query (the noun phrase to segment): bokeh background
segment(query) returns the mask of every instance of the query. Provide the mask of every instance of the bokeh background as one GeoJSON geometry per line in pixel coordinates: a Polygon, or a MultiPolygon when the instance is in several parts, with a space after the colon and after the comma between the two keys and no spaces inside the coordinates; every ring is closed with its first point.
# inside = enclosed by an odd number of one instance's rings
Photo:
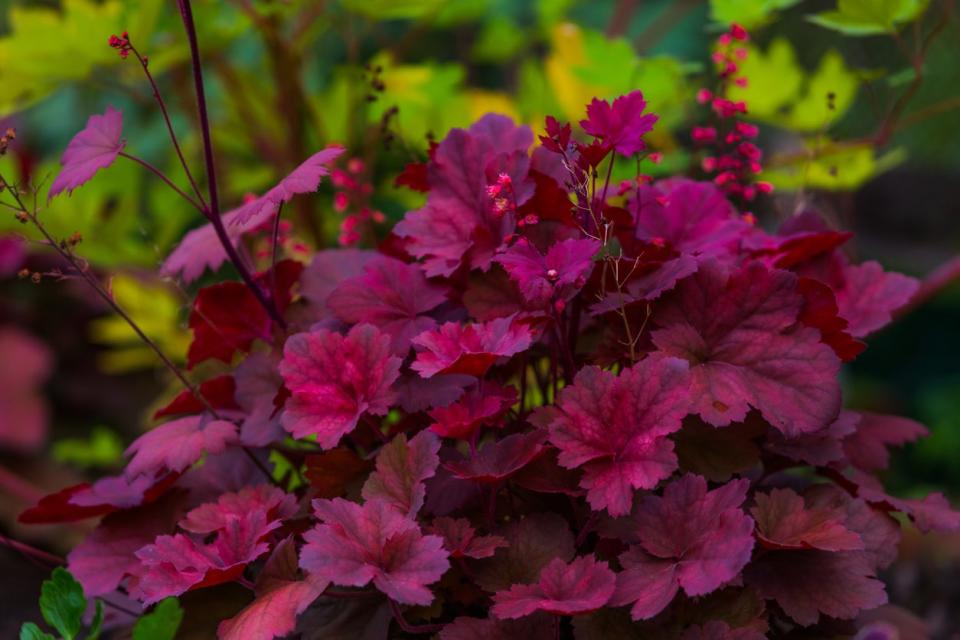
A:
{"type": "MultiPolygon", "coordinates": [[[[886,266],[922,278],[958,254],[960,236],[960,9],[948,0],[851,0],[839,3],[860,14],[838,16],[836,0],[197,0],[194,8],[204,54],[222,192],[230,204],[264,188],[328,142],[340,142],[363,163],[359,178],[374,190],[341,206],[333,186],[298,202],[290,238],[306,247],[335,244],[355,206],[381,211],[389,222],[365,226],[364,239],[376,238],[417,201],[417,195],[394,187],[393,179],[407,162],[424,159],[429,142],[491,110],[506,113],[540,131],[546,113],[575,121],[593,96],[610,98],[639,87],[661,119],[650,139],[664,157],[659,172],[696,171],[699,157],[690,145],[689,129],[707,115],[694,98],[697,88],[711,85],[710,43],[733,20],[751,31],[747,87],[738,90],[760,128],[767,179],[777,186],[774,196],[758,201],[755,214],[768,227],[799,210],[810,209],[858,235],[847,247],[858,260],[877,259],[886,266]]],[[[201,167],[187,49],[174,4],[166,0],[0,0],[0,131],[15,126],[17,141],[0,163],[3,175],[34,186],[44,222],[60,237],[81,232],[79,252],[111,286],[115,297],[174,360],[183,361],[188,338],[185,320],[191,292],[157,276],[158,264],[199,217],[139,166],[122,160],[71,196],[43,205],[60,153],[88,116],[111,104],[124,110],[127,148],[176,176],[178,166],[140,67],[106,45],[109,35],[127,31],[160,83],[189,162],[201,167]]],[[[56,277],[57,261],[8,211],[0,216],[0,534],[62,554],[86,532],[85,525],[25,528],[14,521],[17,512],[51,490],[118,469],[124,447],[149,424],[149,415],[176,391],[167,373],[119,318],[111,316],[79,279],[56,277]],[[44,274],[39,284],[16,277],[23,268],[44,274]]],[[[851,406],[911,416],[929,426],[933,436],[896,454],[888,479],[893,491],[905,495],[937,488],[960,500],[960,287],[952,285],[871,340],[869,349],[845,370],[845,389],[851,406]]],[[[900,560],[888,574],[892,601],[909,606],[942,638],[960,628],[960,537],[915,537],[907,533],[900,560]]],[[[0,546],[0,637],[13,637],[22,619],[36,619],[35,598],[48,569],[0,546]]]]}

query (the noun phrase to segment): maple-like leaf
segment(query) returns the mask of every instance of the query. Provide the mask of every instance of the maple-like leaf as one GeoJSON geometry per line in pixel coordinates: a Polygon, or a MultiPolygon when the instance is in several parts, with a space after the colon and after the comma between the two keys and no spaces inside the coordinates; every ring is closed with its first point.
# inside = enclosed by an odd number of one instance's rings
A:
{"type": "Polygon", "coordinates": [[[324,498],[341,497],[349,486],[370,471],[375,464],[371,461],[366,461],[351,450],[345,447],[340,447],[318,454],[307,455],[305,462],[305,475],[317,497],[324,498]]]}
{"type": "Polygon", "coordinates": [[[843,441],[843,448],[847,459],[856,467],[864,471],[873,472],[887,469],[891,455],[887,447],[902,445],[928,435],[928,430],[923,425],[906,418],[869,412],[859,412],[860,418],[855,431],[843,441]]]}
{"type": "Polygon", "coordinates": [[[301,277],[300,290],[301,296],[311,304],[313,315],[321,320],[333,314],[327,305],[327,300],[332,292],[345,280],[362,276],[366,266],[381,258],[375,251],[352,249],[327,249],[315,253],[310,263],[304,270],[301,277]]]}
{"type": "Polygon", "coordinates": [[[491,613],[498,618],[517,618],[526,616],[540,610],[557,615],[578,615],[597,610],[608,602],[616,587],[616,577],[605,562],[598,561],[591,556],[576,558],[569,564],[558,558],[554,559],[542,569],[537,583],[526,585],[514,585],[509,590],[496,593],[491,613]]]}
{"type": "Polygon", "coordinates": [[[251,354],[238,365],[234,373],[237,403],[244,414],[240,427],[240,442],[246,446],[261,447],[282,439],[285,434],[280,422],[280,416],[283,394],[283,380],[278,371],[279,357],[276,353],[255,352],[251,354]]]}
{"type": "Polygon", "coordinates": [[[502,172],[510,176],[516,204],[521,206],[532,194],[532,184],[527,179],[529,160],[525,152],[534,139],[529,127],[517,127],[505,116],[487,114],[468,129],[452,129],[437,147],[428,166],[429,194],[424,208],[409,212],[394,230],[397,235],[407,239],[407,249],[415,256],[422,259],[427,276],[450,275],[463,264],[485,269],[507,235],[513,232],[515,224],[512,214],[498,216],[494,214],[492,198],[488,195],[487,187],[497,182],[498,174],[502,172]]]}
{"type": "Polygon", "coordinates": [[[611,515],[624,515],[631,507],[634,489],[651,488],[675,471],[677,463],[672,441],[665,436],[680,429],[682,419],[688,412],[690,405],[689,392],[690,378],[687,364],[679,359],[653,355],[616,375],[593,366],[580,369],[572,385],[562,390],[556,407],[543,407],[532,417],[536,423],[548,428],[550,440],[560,451],[559,463],[567,468],[584,468],[580,486],[587,490],[587,499],[595,510],[607,509],[611,515]]]}
{"type": "Polygon", "coordinates": [[[659,182],[654,185],[640,187],[635,197],[629,203],[635,219],[635,237],[644,242],[660,244],[680,253],[711,256],[728,254],[736,247],[738,239],[749,227],[737,214],[736,210],[721,190],[711,182],[701,182],[683,178],[673,178],[659,182]]]}
{"type": "Polygon", "coordinates": [[[756,408],[768,422],[788,436],[817,431],[835,420],[840,408],[840,392],[838,380],[840,361],[829,346],[822,344],[817,329],[795,326],[804,300],[796,290],[796,276],[786,271],[768,269],[759,263],[750,263],[731,272],[717,261],[709,261],[702,264],[696,273],[681,282],[654,313],[653,321],[660,327],[651,334],[654,344],[667,354],[688,359],[692,376],[690,393],[694,403],[693,410],[712,425],[721,426],[744,419],[750,407],[756,408]]]}
{"type": "Polygon", "coordinates": [[[803,495],[805,503],[812,508],[838,511],[843,513],[844,526],[858,535],[863,543],[863,552],[867,557],[871,566],[878,570],[888,567],[896,560],[901,536],[901,524],[884,510],[869,503],[864,499],[851,496],[848,492],[832,484],[819,484],[807,488],[803,495]]]}
{"type": "Polygon", "coordinates": [[[409,413],[415,413],[435,408],[448,406],[463,396],[465,388],[476,384],[476,378],[464,374],[439,375],[426,379],[414,372],[404,372],[393,386],[398,395],[397,403],[405,411],[409,413]]]}
{"type": "Polygon", "coordinates": [[[826,551],[847,551],[862,550],[865,546],[859,535],[845,527],[846,509],[806,505],[803,497],[789,489],[774,489],[767,493],[757,493],[754,497],[756,504],[750,511],[756,521],[759,541],[767,548],[782,549],[818,549],[826,551]]]}
{"type": "Polygon", "coordinates": [[[229,527],[232,521],[244,518],[251,512],[258,511],[264,513],[268,522],[291,517],[296,511],[296,497],[272,485],[247,486],[237,492],[225,493],[214,502],[201,505],[191,510],[179,523],[180,528],[193,533],[208,534],[229,527]]]}
{"type": "Polygon", "coordinates": [[[844,271],[844,283],[842,288],[836,291],[840,315],[849,322],[849,332],[855,337],[863,337],[887,325],[892,319],[892,313],[910,301],[919,286],[918,280],[901,274],[884,271],[880,264],[874,261],[869,261],[858,265],[848,265],[844,271]]]}
{"type": "MultiPolygon", "coordinates": [[[[695,272],[699,264],[697,259],[685,254],[666,261],[628,281],[623,290],[610,292],[599,302],[590,307],[590,314],[595,315],[610,312],[641,301],[650,302],[657,299],[665,293],[673,289],[678,282],[695,272]]],[[[632,265],[628,264],[627,269],[632,265]]]]}
{"type": "Polygon", "coordinates": [[[428,529],[429,532],[441,536],[444,541],[444,547],[453,559],[467,557],[478,559],[492,557],[497,549],[508,545],[506,539],[497,535],[483,536],[476,535],[476,531],[467,519],[463,518],[438,517],[434,519],[428,529]]]}
{"type": "Polygon", "coordinates": [[[398,377],[401,360],[390,353],[390,337],[371,325],[355,325],[346,336],[322,329],[292,336],[286,341],[280,372],[291,395],[286,403],[282,417],[283,426],[298,439],[316,434],[318,444],[326,450],[335,447],[343,435],[353,430],[364,413],[384,415],[396,397],[390,386],[398,377]]]}
{"type": "Polygon", "coordinates": [[[103,115],[90,115],[84,129],[77,133],[69,143],[61,158],[63,167],[51,185],[48,194],[48,201],[65,190],[69,193],[74,189],[89,181],[98,171],[111,165],[125,146],[125,141],[121,139],[123,122],[122,112],[109,105],[103,115]]]}
{"type": "Polygon", "coordinates": [[[517,284],[527,302],[542,305],[556,299],[569,300],[582,288],[593,269],[593,258],[600,249],[600,242],[589,238],[567,239],[551,245],[543,255],[527,238],[521,238],[495,258],[517,284]]]}
{"type": "MultiPolygon", "coordinates": [[[[208,286],[199,291],[192,307],[189,322],[194,337],[187,354],[187,365],[189,369],[211,357],[229,364],[236,351],[248,351],[255,339],[271,342],[272,319],[253,293],[243,282],[229,281],[208,286]]],[[[285,310],[291,299],[290,290],[299,278],[303,268],[301,263],[291,260],[285,260],[277,264],[275,275],[270,272],[258,273],[255,278],[259,286],[275,285],[272,297],[281,313],[285,310]]]]}
{"type": "Polygon", "coordinates": [[[495,423],[517,400],[517,393],[515,387],[502,387],[495,383],[486,382],[469,390],[457,401],[449,405],[432,409],[427,413],[435,422],[429,426],[431,431],[443,437],[470,440],[481,426],[495,423]]]}
{"type": "Polygon", "coordinates": [[[154,412],[153,419],[168,417],[202,413],[209,406],[218,411],[235,411],[239,409],[235,399],[236,384],[233,375],[222,375],[207,380],[200,384],[197,388],[203,401],[195,396],[191,390],[183,390],[166,405],[154,412]]]}
{"type": "Polygon", "coordinates": [[[197,462],[205,454],[220,453],[237,440],[237,429],[235,424],[222,420],[214,419],[208,414],[193,416],[188,416],[165,423],[142,435],[128,447],[126,454],[132,456],[125,471],[128,476],[157,473],[161,471],[181,472],[197,462]]]}
{"type": "Polygon", "coordinates": [[[119,510],[133,507],[155,501],[168,491],[180,474],[173,473],[157,476],[149,474],[128,477],[126,475],[102,477],[93,484],[83,483],[70,486],[41,498],[36,505],[22,512],[18,517],[18,521],[29,524],[47,524],[76,521],[108,514],[119,510]]]}
{"type": "Polygon", "coordinates": [[[139,549],[135,554],[141,564],[131,579],[130,594],[147,605],[167,597],[180,595],[191,589],[211,586],[234,580],[242,574],[246,566],[268,551],[270,546],[262,539],[281,523],[271,520],[263,510],[252,510],[237,518],[230,518],[225,527],[219,530],[213,542],[205,543],[201,537],[180,533],[158,536],[153,543],[139,549]]]}
{"type": "Polygon", "coordinates": [[[883,583],[878,580],[864,553],[855,551],[838,553],[816,550],[797,550],[793,551],[773,551],[763,555],[749,565],[744,573],[745,583],[756,588],[764,598],[775,600],[788,616],[801,625],[806,626],[816,624],[821,614],[835,618],[846,619],[855,618],[860,611],[874,608],[888,602],[883,583]]]}
{"type": "Polygon", "coordinates": [[[439,464],[438,454],[440,447],[439,439],[430,431],[423,431],[408,441],[405,434],[398,435],[380,449],[376,459],[376,469],[369,477],[362,490],[362,496],[367,500],[381,500],[394,507],[407,517],[414,518],[423,505],[426,491],[424,481],[433,476],[439,464]]]}
{"type": "Polygon", "coordinates": [[[586,133],[601,139],[605,145],[625,156],[632,156],[647,148],[642,137],[651,130],[658,119],[657,115],[650,113],[644,113],[647,104],[641,91],[637,90],[619,97],[611,104],[595,97],[587,107],[587,118],[579,123],[586,133]]]}
{"type": "Polygon", "coordinates": [[[315,192],[322,178],[329,174],[329,164],[343,153],[343,148],[338,146],[329,146],[311,156],[260,197],[242,206],[238,211],[236,220],[237,224],[243,224],[254,218],[270,217],[281,204],[290,201],[295,195],[315,192]]]}
{"type": "Polygon", "coordinates": [[[801,277],[798,281],[798,290],[804,297],[804,305],[798,320],[804,324],[819,329],[822,341],[830,346],[838,356],[845,362],[851,361],[866,348],[866,344],[853,338],[847,330],[849,323],[839,315],[839,310],[833,290],[827,285],[813,278],[801,277]]]}
{"type": "Polygon", "coordinates": [[[843,410],[834,421],[825,427],[816,431],[788,436],[776,430],[769,431],[765,449],[786,458],[820,466],[831,464],[837,465],[842,464],[845,458],[844,445],[845,439],[855,432],[860,417],[857,413],[843,410]]]}
{"type": "Polygon", "coordinates": [[[613,605],[632,604],[631,614],[634,619],[649,619],[666,607],[681,587],[690,597],[709,593],[736,577],[749,561],[754,544],[753,534],[754,522],[740,507],[745,498],[749,482],[745,480],[732,481],[708,492],[706,480],[698,476],[687,474],[665,487],[663,496],[647,495],[641,500],[631,517],[635,524],[639,543],[620,557],[624,571],[617,576],[617,591],[612,601],[613,605]]]}
{"type": "Polygon", "coordinates": [[[331,500],[317,500],[313,503],[316,516],[323,522],[304,534],[305,543],[300,556],[300,566],[317,578],[345,586],[362,587],[371,582],[381,591],[401,604],[428,605],[435,598],[427,585],[437,581],[449,567],[448,554],[440,537],[422,534],[417,524],[403,515],[391,505],[381,500],[369,501],[362,505],[337,498],[331,500]]]}
{"type": "Polygon", "coordinates": [[[423,377],[428,378],[438,374],[463,374],[482,376],[498,359],[516,354],[528,348],[533,340],[530,327],[511,316],[476,324],[445,323],[438,328],[421,334],[414,339],[413,343],[418,349],[417,356],[411,367],[423,377]]]}
{"type": "Polygon", "coordinates": [[[233,617],[220,622],[217,633],[219,640],[268,640],[289,634],[294,630],[298,614],[302,613],[325,590],[329,583],[312,576],[300,580],[297,575],[298,571],[296,548],[292,538],[288,538],[279,543],[267,561],[257,580],[255,600],[233,617]]]}
{"type": "Polygon", "coordinates": [[[546,434],[540,430],[514,434],[500,440],[487,444],[468,457],[458,457],[445,462],[444,466],[457,478],[485,484],[497,485],[518,472],[534,460],[545,450],[544,445],[546,434]]]}
{"type": "Polygon", "coordinates": [[[375,326],[391,336],[391,348],[397,355],[405,355],[414,337],[436,325],[436,321],[425,314],[446,300],[445,287],[428,281],[421,267],[416,264],[407,264],[393,258],[382,257],[372,262],[366,266],[363,274],[342,281],[327,298],[326,303],[338,318],[350,324],[367,323],[375,326]]]}

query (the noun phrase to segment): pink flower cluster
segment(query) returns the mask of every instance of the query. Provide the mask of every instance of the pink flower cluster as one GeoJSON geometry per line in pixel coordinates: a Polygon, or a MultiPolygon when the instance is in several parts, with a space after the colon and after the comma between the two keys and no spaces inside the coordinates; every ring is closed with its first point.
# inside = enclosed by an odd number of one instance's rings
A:
{"type": "MultiPolygon", "coordinates": [[[[91,596],[122,590],[144,604],[233,581],[253,587],[249,604],[219,625],[220,638],[274,638],[307,627],[315,637],[393,637],[436,632],[441,639],[649,637],[760,639],[772,631],[830,637],[856,633],[858,616],[887,602],[880,573],[897,556],[901,516],[922,531],[960,529],[960,517],[940,494],[909,500],[888,495],[877,477],[889,464],[889,448],[914,440],[926,430],[910,420],[843,408],[840,371],[916,292],[917,282],[872,263],[852,264],[840,247],[851,235],[832,230],[814,213],[799,214],[771,232],[749,221],[728,196],[747,198],[759,152],[747,141],[756,131],[739,122],[717,143],[738,149],[734,178],[644,180],[629,190],[608,189],[614,159],[646,153],[644,136],[655,123],[639,90],[610,102],[595,99],[578,131],[551,118],[537,147],[531,130],[496,114],[451,132],[433,149],[425,166],[407,166],[400,182],[427,194],[421,207],[406,214],[378,250],[343,248],[318,251],[306,265],[288,258],[254,276],[285,318],[282,328],[240,282],[223,282],[199,290],[191,316],[190,366],[214,372],[195,397],[187,391],[158,413],[164,421],[132,444],[124,473],[50,495],[20,517],[27,523],[103,517],[91,535],[70,554],[67,564],[91,596]]],[[[339,149],[316,155],[267,193],[229,215],[228,224],[264,224],[284,201],[315,189],[339,149]]],[[[184,240],[175,265],[194,276],[223,257],[206,255],[198,235],[184,240]]],[[[343,202],[357,194],[361,167],[351,164],[331,176],[343,202]]],[[[736,27],[721,42],[722,76],[737,72],[726,57],[747,35],[736,27]]],[[[724,119],[744,111],[720,98],[710,98],[724,119]]],[[[107,154],[117,148],[120,130],[109,129],[107,154]]]]}

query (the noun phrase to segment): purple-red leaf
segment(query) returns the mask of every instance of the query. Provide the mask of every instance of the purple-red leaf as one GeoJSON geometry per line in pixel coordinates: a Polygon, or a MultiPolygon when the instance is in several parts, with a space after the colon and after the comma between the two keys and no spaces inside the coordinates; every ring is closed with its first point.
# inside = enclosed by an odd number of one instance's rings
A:
{"type": "Polygon", "coordinates": [[[498,484],[518,472],[543,452],[546,434],[541,431],[514,434],[496,442],[485,445],[474,455],[445,462],[444,467],[450,471],[454,477],[465,480],[469,480],[483,484],[498,484]]]}
{"type": "Polygon", "coordinates": [[[517,401],[517,393],[515,387],[504,387],[488,382],[468,390],[457,402],[430,410],[428,414],[435,422],[429,427],[431,431],[443,437],[470,440],[481,426],[492,424],[506,412],[517,401]]]}
{"type": "Polygon", "coordinates": [[[647,148],[642,137],[651,130],[658,119],[657,115],[644,112],[647,104],[641,91],[637,90],[617,98],[611,104],[595,97],[587,107],[587,118],[579,123],[586,133],[603,140],[605,145],[625,156],[631,156],[647,148]]]}
{"type": "Polygon", "coordinates": [[[803,497],[789,489],[774,489],[768,493],[759,493],[754,496],[756,504],[750,511],[757,523],[758,538],[765,547],[776,549],[818,549],[826,551],[847,551],[862,550],[865,546],[859,535],[845,527],[846,510],[834,507],[806,505],[803,497]]]}
{"type": "Polygon", "coordinates": [[[520,618],[541,610],[556,615],[575,615],[588,613],[599,609],[608,602],[616,587],[616,577],[606,564],[588,556],[575,559],[569,564],[556,557],[541,570],[538,583],[526,585],[514,585],[509,590],[496,593],[491,613],[497,618],[520,618]]]}
{"type": "Polygon", "coordinates": [[[413,344],[419,348],[416,361],[410,366],[423,377],[430,378],[437,374],[463,374],[482,376],[498,359],[516,354],[528,348],[533,340],[530,327],[511,316],[484,323],[464,325],[450,321],[433,330],[424,333],[413,339],[413,344]]]}
{"type": "Polygon", "coordinates": [[[362,490],[362,496],[367,500],[381,500],[389,504],[408,517],[414,518],[424,503],[426,489],[424,483],[428,478],[433,477],[439,464],[438,454],[440,447],[439,439],[430,431],[423,431],[408,441],[405,434],[396,435],[392,441],[381,448],[376,459],[376,469],[369,477],[362,490]]]}
{"type": "Polygon", "coordinates": [[[223,451],[237,440],[237,427],[232,423],[211,418],[208,414],[180,418],[161,425],[141,436],[131,444],[126,453],[132,457],[126,469],[126,474],[131,477],[143,474],[155,474],[162,471],[181,472],[195,463],[205,454],[215,454],[223,451]]]}
{"type": "Polygon", "coordinates": [[[444,546],[452,558],[459,558],[468,557],[477,559],[491,557],[497,549],[508,545],[507,540],[500,536],[478,536],[468,520],[461,518],[440,517],[433,520],[428,532],[441,536],[444,541],[444,546]]]}
{"type": "Polygon", "coordinates": [[[125,141],[121,139],[123,122],[122,113],[109,105],[103,115],[91,115],[84,129],[77,133],[69,143],[61,158],[63,167],[51,185],[48,195],[48,201],[65,190],[69,193],[91,179],[97,171],[112,164],[125,146],[125,141]]]}

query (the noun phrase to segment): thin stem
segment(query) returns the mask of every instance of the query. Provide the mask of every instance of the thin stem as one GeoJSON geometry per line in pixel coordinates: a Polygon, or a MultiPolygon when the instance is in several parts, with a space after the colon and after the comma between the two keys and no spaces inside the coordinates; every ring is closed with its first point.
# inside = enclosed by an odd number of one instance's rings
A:
{"type": "Polygon", "coordinates": [[[157,102],[160,109],[173,145],[182,167],[187,177],[196,196],[203,205],[201,211],[205,210],[207,205],[186,161],[175,133],[164,101],[157,85],[153,77],[148,68],[148,64],[146,59],[142,57],[138,50],[131,43],[130,47],[140,64],[152,88],[154,97],[157,102]]]}
{"type": "Polygon", "coordinates": [[[900,318],[917,308],[925,304],[938,295],[945,289],[960,281],[960,257],[954,257],[937,268],[929,275],[923,279],[917,291],[908,303],[895,312],[895,317],[900,318]]]}
{"type": "Polygon", "coordinates": [[[393,599],[389,599],[390,606],[395,620],[403,632],[410,634],[429,634],[436,633],[443,629],[444,625],[440,624],[418,625],[414,625],[406,621],[398,604],[393,599]]]}
{"type": "Polygon", "coordinates": [[[274,300],[278,299],[276,276],[276,267],[278,259],[279,245],[280,226],[283,207],[283,202],[281,201],[276,213],[273,223],[271,238],[271,294],[274,300]]]}
{"type": "Polygon", "coordinates": [[[123,151],[118,154],[143,166],[158,177],[173,190],[199,211],[206,216],[206,209],[202,205],[192,198],[173,183],[171,179],[155,166],[148,162],[138,157],[123,151]]]}
{"type": "Polygon", "coordinates": [[[285,330],[288,325],[268,296],[254,280],[249,271],[243,263],[227,233],[221,219],[213,148],[202,74],[202,69],[195,25],[189,0],[178,0],[178,4],[190,46],[192,67],[203,146],[209,193],[209,208],[207,215],[228,257],[245,283],[268,314],[278,326],[285,330]]]}
{"type": "Polygon", "coordinates": [[[6,546],[27,556],[29,556],[54,567],[66,564],[65,560],[62,558],[22,542],[0,535],[0,545],[6,546]]]}

